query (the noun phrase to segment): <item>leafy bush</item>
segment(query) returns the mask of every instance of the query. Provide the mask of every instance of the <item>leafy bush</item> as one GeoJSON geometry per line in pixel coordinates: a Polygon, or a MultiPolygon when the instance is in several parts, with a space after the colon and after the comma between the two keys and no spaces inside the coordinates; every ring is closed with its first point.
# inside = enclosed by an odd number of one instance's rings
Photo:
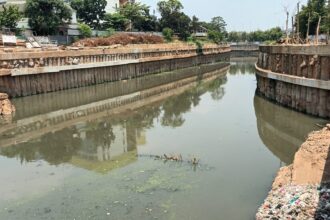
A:
{"type": "Polygon", "coordinates": [[[114,28],[109,28],[106,30],[107,34],[108,37],[114,35],[116,32],[114,28]]]}
{"type": "Polygon", "coordinates": [[[168,28],[164,28],[162,32],[163,35],[165,40],[168,42],[171,42],[173,40],[173,36],[174,32],[172,29],[168,28]]]}
{"type": "Polygon", "coordinates": [[[222,42],[220,41],[222,41],[224,37],[222,33],[218,31],[216,31],[210,30],[208,33],[208,38],[213,41],[213,42],[218,44],[222,42]]]}
{"type": "Polygon", "coordinates": [[[86,24],[79,24],[79,31],[83,39],[84,38],[88,38],[92,36],[92,29],[86,24]]]}

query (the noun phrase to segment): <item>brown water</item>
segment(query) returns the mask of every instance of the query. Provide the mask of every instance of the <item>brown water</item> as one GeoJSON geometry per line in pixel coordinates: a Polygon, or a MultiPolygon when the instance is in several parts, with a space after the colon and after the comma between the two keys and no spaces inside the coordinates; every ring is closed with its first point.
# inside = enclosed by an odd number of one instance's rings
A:
{"type": "Polygon", "coordinates": [[[233,63],[227,75],[208,82],[199,81],[196,86],[176,95],[146,106],[141,109],[126,111],[120,114],[92,114],[86,117],[60,122],[48,119],[63,110],[77,107],[123,94],[129,89],[133,92],[142,88],[156,86],[155,82],[167,82],[169,77],[176,80],[193,73],[199,74],[200,68],[192,68],[188,71],[180,71],[176,73],[167,73],[167,77],[156,75],[140,80],[94,86],[80,89],[18,99],[14,100],[18,112],[14,118],[3,120],[0,130],[0,219],[164,219],[254,219],[256,210],[266,196],[276,173],[281,166],[292,162],[294,154],[309,132],[318,128],[315,124],[324,124],[325,121],[307,116],[276,105],[255,95],[256,83],[252,61],[241,60],[233,63]],[[176,162],[157,160],[153,156],[164,154],[181,154],[185,162],[176,162]],[[188,162],[193,157],[200,158],[200,164],[195,166],[188,162]],[[36,118],[47,125],[32,123],[36,118]]]}

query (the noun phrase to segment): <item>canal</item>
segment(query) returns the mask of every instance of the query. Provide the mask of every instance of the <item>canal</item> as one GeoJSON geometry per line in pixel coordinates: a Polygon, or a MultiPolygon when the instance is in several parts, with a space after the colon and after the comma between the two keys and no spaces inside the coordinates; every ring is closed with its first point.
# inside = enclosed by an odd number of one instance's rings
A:
{"type": "Polygon", "coordinates": [[[140,84],[151,88],[162,80],[174,79],[179,80],[199,71],[198,67],[176,73],[169,73],[161,79],[153,76],[142,79],[101,85],[17,99],[12,100],[18,109],[14,118],[2,118],[0,124],[0,219],[16,220],[27,219],[156,219],[253,219],[257,209],[266,197],[276,173],[280,167],[292,162],[295,153],[310,131],[318,129],[318,125],[324,125],[325,121],[284,108],[255,95],[256,83],[253,59],[238,59],[232,61],[227,74],[220,73],[210,80],[200,80],[186,89],[140,107],[114,112],[100,109],[98,113],[92,112],[81,117],[66,120],[48,119],[55,115],[59,115],[67,109],[78,109],[91,103],[121,95],[128,91],[135,92],[134,89],[141,89],[140,84]],[[172,161],[159,158],[167,156],[182,157],[182,161],[172,161]],[[198,159],[198,164],[193,164],[194,158],[198,159]]]}

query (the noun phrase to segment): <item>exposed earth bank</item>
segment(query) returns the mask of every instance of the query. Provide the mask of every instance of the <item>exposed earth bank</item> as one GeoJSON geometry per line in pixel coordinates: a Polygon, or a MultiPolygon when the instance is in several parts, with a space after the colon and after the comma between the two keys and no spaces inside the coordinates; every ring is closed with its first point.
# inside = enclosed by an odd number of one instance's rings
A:
{"type": "Polygon", "coordinates": [[[256,218],[257,220],[266,219],[305,219],[330,219],[330,150],[330,123],[325,128],[320,131],[312,132],[295,156],[294,162],[292,165],[282,168],[279,172],[273,184],[272,189],[264,203],[259,209],[256,218]]]}

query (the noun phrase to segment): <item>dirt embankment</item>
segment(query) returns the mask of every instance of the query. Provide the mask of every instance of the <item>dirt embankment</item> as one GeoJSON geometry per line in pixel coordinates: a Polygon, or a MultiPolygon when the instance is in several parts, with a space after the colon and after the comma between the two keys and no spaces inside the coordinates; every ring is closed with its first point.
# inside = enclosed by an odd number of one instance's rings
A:
{"type": "Polygon", "coordinates": [[[295,156],[294,162],[292,165],[282,168],[279,172],[273,184],[272,189],[264,203],[260,208],[256,216],[257,219],[323,219],[330,219],[330,190],[329,186],[330,180],[330,123],[325,128],[320,131],[312,132],[295,156]]]}
{"type": "Polygon", "coordinates": [[[120,33],[109,37],[99,37],[83,39],[78,41],[73,44],[73,46],[98,47],[101,46],[122,45],[137,44],[157,44],[164,43],[164,39],[160,36],[147,34],[132,34],[120,33]]]}

